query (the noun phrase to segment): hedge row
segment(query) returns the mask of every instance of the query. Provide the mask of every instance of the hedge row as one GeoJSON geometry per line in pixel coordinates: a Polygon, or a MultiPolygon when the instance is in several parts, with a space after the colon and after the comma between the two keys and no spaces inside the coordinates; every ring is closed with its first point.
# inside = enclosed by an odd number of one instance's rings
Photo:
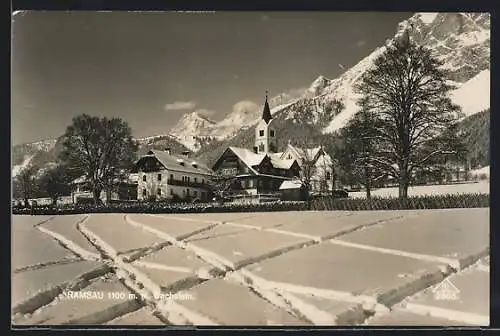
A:
{"type": "Polygon", "coordinates": [[[408,209],[410,210],[419,209],[436,209],[459,208],[472,208],[489,207],[489,194],[448,194],[446,195],[424,196],[414,196],[410,197],[406,200],[402,200],[396,197],[385,198],[379,197],[372,197],[371,200],[363,199],[336,199],[329,197],[314,200],[311,204],[310,209],[315,210],[396,210],[408,209]]]}
{"type": "Polygon", "coordinates": [[[210,213],[233,212],[260,212],[318,210],[346,210],[350,211],[363,210],[387,210],[420,209],[468,208],[489,207],[489,194],[451,194],[449,195],[427,196],[418,196],[410,197],[405,201],[395,198],[385,198],[375,197],[370,200],[364,199],[338,199],[331,197],[324,197],[308,202],[288,202],[280,201],[255,204],[236,204],[232,203],[220,204],[182,204],[148,203],[130,203],[112,204],[104,206],[84,205],[68,205],[36,207],[32,209],[13,207],[13,214],[54,215],[93,213],[210,213]]]}
{"type": "Polygon", "coordinates": [[[303,202],[270,202],[255,204],[234,204],[230,203],[222,204],[182,204],[148,203],[109,204],[104,206],[85,205],[55,206],[37,207],[32,209],[28,208],[13,208],[13,214],[55,215],[83,214],[84,213],[210,213],[233,212],[249,212],[280,211],[294,211],[307,210],[307,203],[303,202]]]}

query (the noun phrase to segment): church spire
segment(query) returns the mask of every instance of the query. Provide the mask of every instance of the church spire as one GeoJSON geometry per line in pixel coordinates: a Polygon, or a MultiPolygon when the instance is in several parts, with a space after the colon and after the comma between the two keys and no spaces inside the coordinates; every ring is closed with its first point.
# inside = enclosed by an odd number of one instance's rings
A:
{"type": "Polygon", "coordinates": [[[265,102],[263,110],[262,118],[266,123],[270,123],[269,122],[272,118],[268,102],[268,91],[266,90],[265,102]]]}

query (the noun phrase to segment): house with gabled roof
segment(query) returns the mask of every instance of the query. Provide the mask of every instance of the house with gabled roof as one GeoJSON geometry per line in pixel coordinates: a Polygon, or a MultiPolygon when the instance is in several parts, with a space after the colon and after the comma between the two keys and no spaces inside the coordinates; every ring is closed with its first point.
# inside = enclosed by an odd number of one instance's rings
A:
{"type": "Polygon", "coordinates": [[[289,142],[287,146],[280,156],[282,160],[288,159],[289,160],[295,159],[301,168],[302,175],[306,170],[305,166],[307,165],[310,170],[309,175],[310,190],[313,194],[315,193],[332,192],[335,188],[333,160],[329,154],[320,146],[312,148],[303,148],[293,145],[289,142]]]}
{"type": "Polygon", "coordinates": [[[133,172],[138,174],[137,196],[138,200],[192,200],[196,199],[204,201],[209,200],[209,180],[213,175],[213,171],[204,164],[191,158],[188,151],[178,154],[173,153],[169,148],[162,150],[151,150],[137,161],[133,172]]]}

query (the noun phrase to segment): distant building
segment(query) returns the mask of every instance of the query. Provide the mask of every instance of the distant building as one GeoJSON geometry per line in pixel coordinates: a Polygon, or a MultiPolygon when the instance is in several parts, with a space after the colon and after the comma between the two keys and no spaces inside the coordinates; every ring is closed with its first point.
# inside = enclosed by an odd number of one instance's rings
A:
{"type": "Polygon", "coordinates": [[[189,157],[189,152],[184,152],[180,155],[174,154],[168,148],[164,150],[152,150],[142,157],[136,162],[134,172],[138,173],[137,198],[141,200],[189,200],[198,199],[204,201],[208,200],[209,196],[209,186],[207,182],[214,173],[207,166],[202,163],[196,161],[189,157]]]}
{"type": "Polygon", "coordinates": [[[333,161],[329,154],[325,152],[323,148],[320,146],[313,148],[306,148],[306,149],[295,146],[294,147],[290,142],[282,153],[281,152],[280,158],[284,160],[289,159],[294,159],[298,162],[301,169],[301,175],[305,174],[306,164],[310,170],[309,177],[310,175],[310,191],[314,194],[332,192],[332,190],[336,188],[335,181],[333,161]]]}
{"type": "Polygon", "coordinates": [[[286,201],[297,201],[306,200],[308,197],[308,192],[307,187],[303,184],[301,180],[292,180],[288,181],[284,181],[280,187],[281,200],[286,201]]]}
{"type": "MultiPolygon", "coordinates": [[[[127,175],[124,179],[120,180],[116,179],[114,188],[110,193],[110,200],[137,200],[137,188],[138,178],[137,174],[132,173],[127,175]]],[[[86,177],[82,176],[71,182],[72,191],[71,194],[72,203],[77,203],[79,199],[92,199],[93,197],[92,189],[86,177]]],[[[106,191],[102,190],[99,198],[104,202],[107,200],[106,191]]]]}

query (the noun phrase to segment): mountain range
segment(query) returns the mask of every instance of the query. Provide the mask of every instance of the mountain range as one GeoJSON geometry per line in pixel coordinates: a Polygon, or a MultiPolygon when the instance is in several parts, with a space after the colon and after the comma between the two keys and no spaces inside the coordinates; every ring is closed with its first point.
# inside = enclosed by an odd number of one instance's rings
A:
{"type": "MultiPolygon", "coordinates": [[[[408,31],[411,39],[431,49],[435,57],[439,58],[450,71],[449,81],[457,87],[451,94],[452,100],[461,107],[467,118],[486,109],[489,115],[490,87],[490,15],[486,13],[417,13],[399,24],[393,37],[389,37],[386,44],[408,31]]],[[[363,73],[372,67],[375,59],[385,51],[385,45],[376,49],[338,77],[332,79],[320,75],[305,89],[280,94],[269,98],[272,116],[278,120],[279,147],[283,147],[290,139],[295,142],[311,144],[325,142],[327,138],[345,125],[358,109],[356,102],[358,97],[353,88],[363,73]]],[[[215,122],[201,112],[193,112],[183,115],[176,125],[167,134],[138,139],[141,154],[151,148],[169,147],[176,151],[189,150],[195,152],[199,159],[210,164],[228,145],[251,147],[253,143],[254,128],[261,115],[262,106],[249,102],[239,102],[223,120],[215,122]]],[[[59,141],[55,138],[34,143],[14,146],[13,151],[13,177],[17,174],[21,168],[29,164],[35,164],[42,167],[55,160],[58,150],[59,141]]]]}

